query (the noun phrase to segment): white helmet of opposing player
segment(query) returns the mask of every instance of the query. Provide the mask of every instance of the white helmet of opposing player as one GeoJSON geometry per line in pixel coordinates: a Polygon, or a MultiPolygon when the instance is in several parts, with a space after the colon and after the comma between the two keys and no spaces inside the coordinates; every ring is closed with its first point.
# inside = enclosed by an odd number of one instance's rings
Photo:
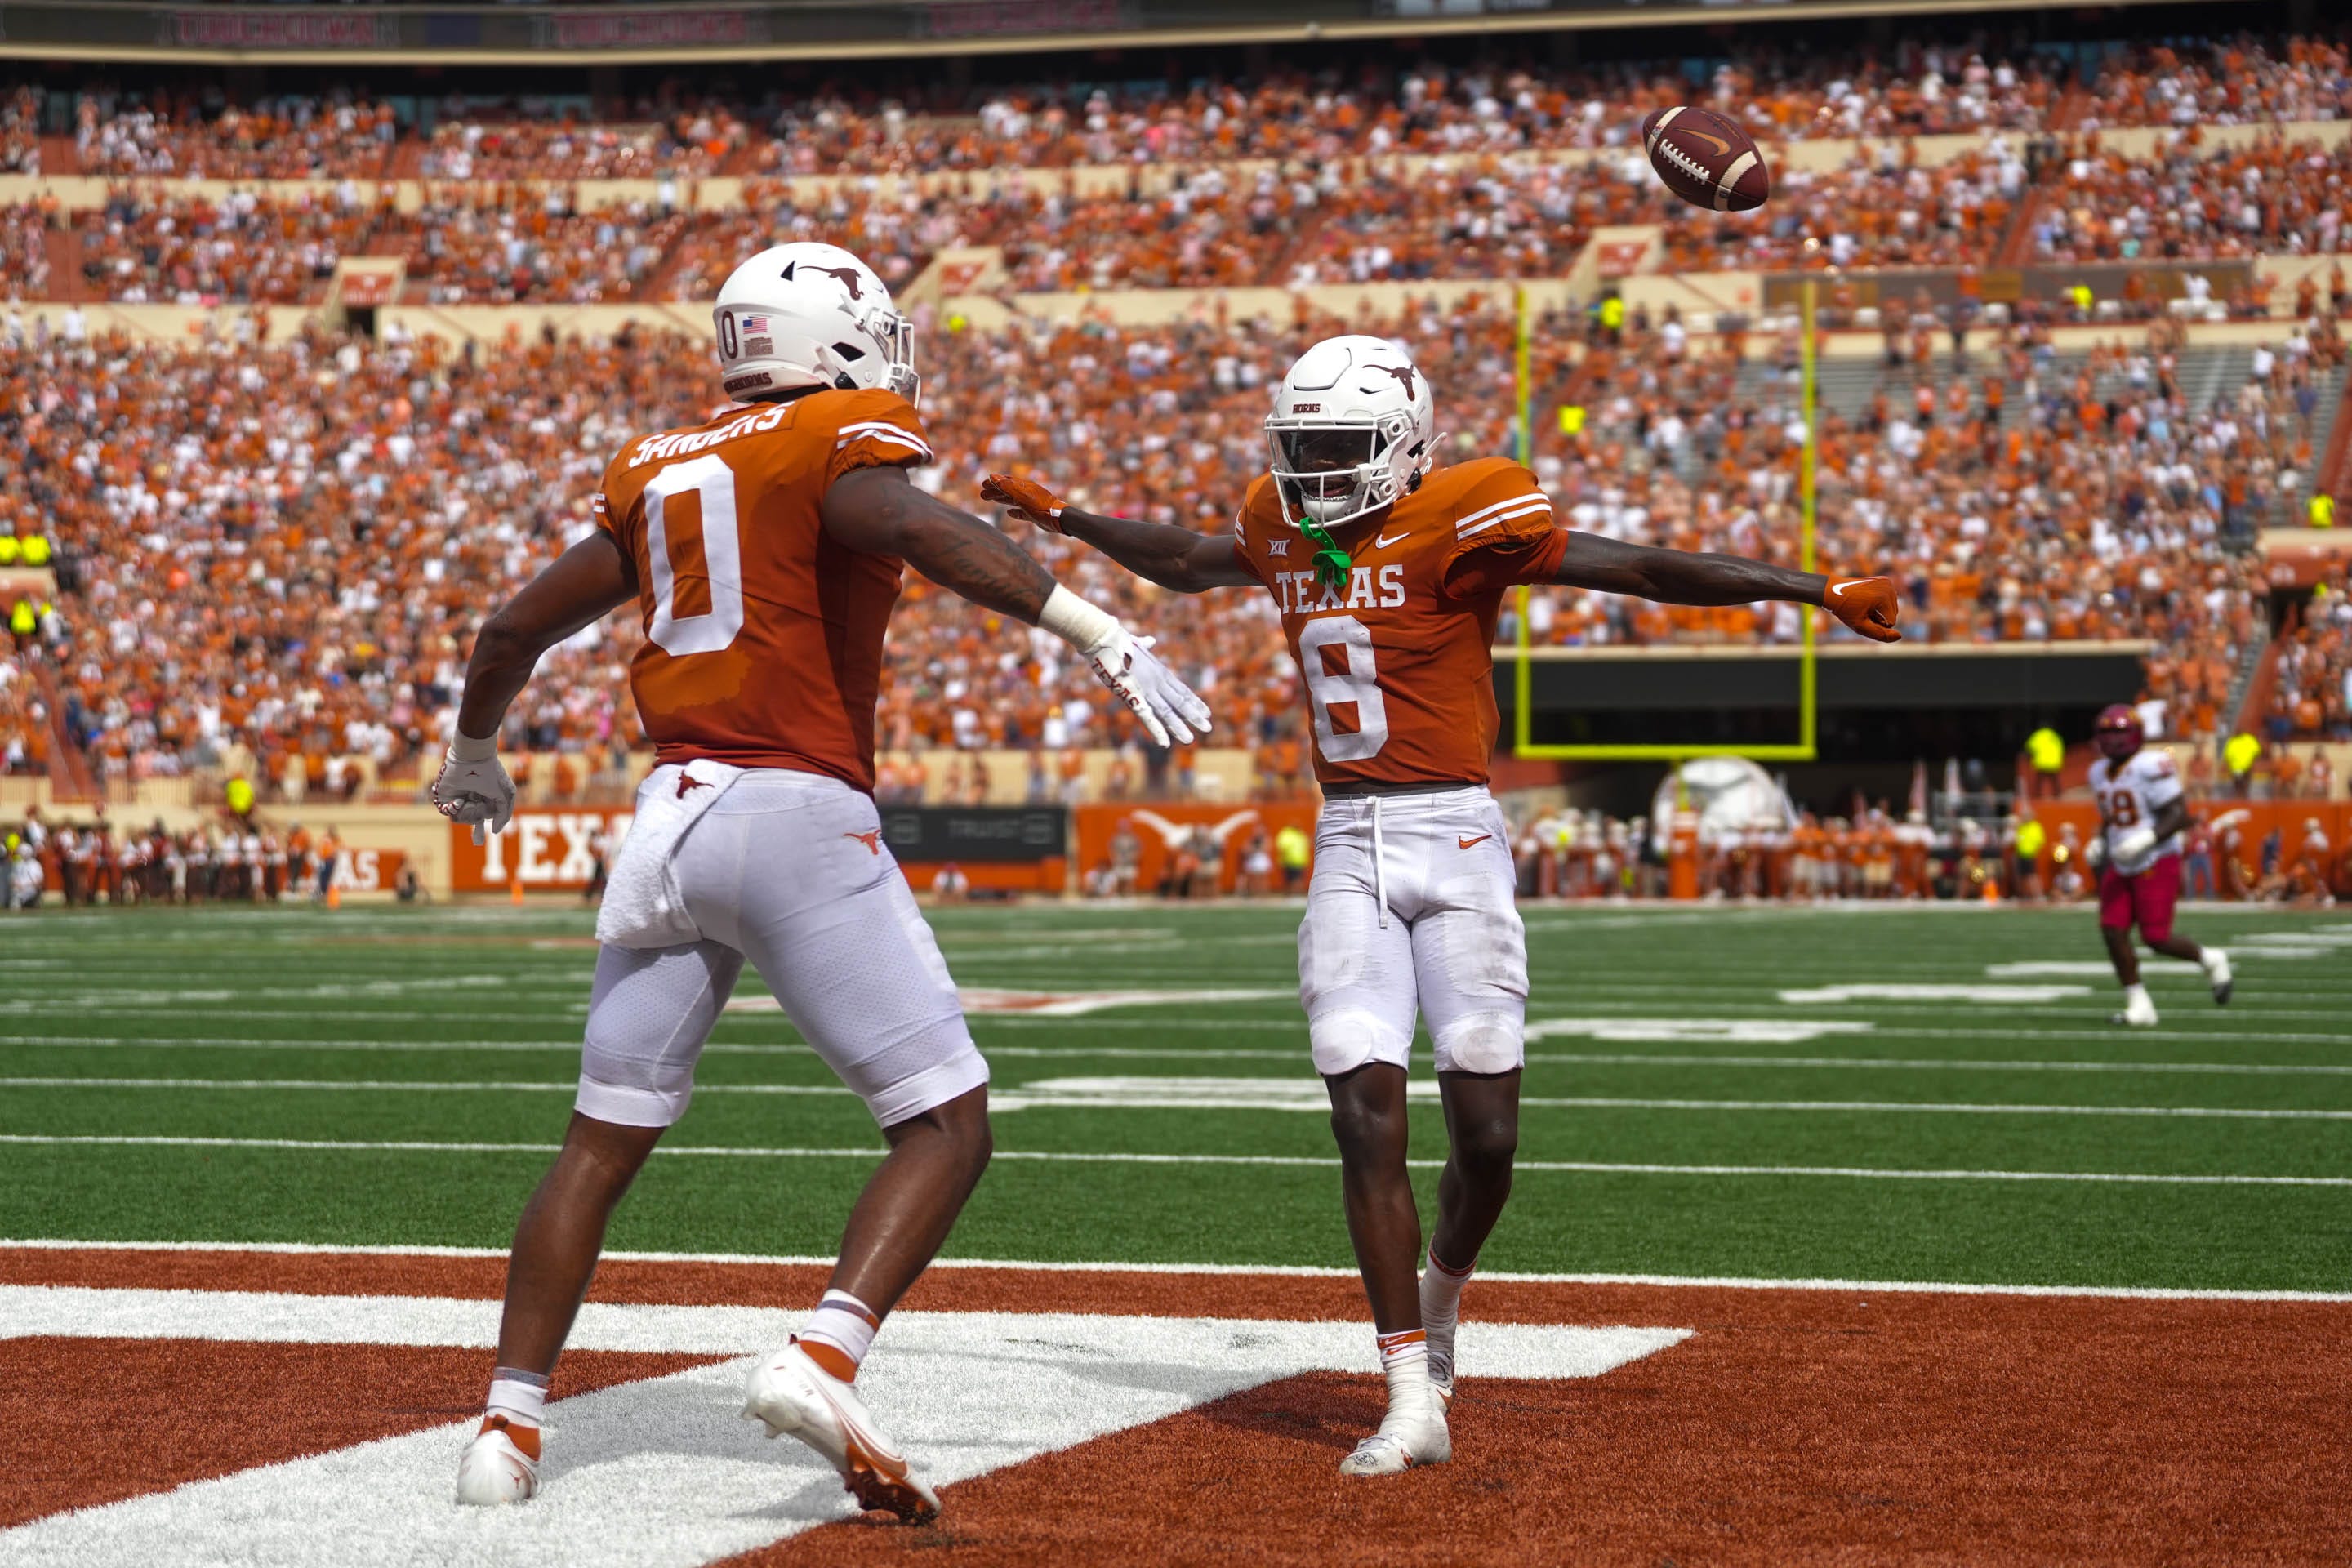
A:
{"type": "Polygon", "coordinates": [[[1296,526],[1304,519],[1327,527],[1345,523],[1390,505],[1415,489],[1433,463],[1434,444],[1433,396],[1428,382],[1403,350],[1390,341],[1367,335],[1345,335],[1317,342],[1294,364],[1276,391],[1273,410],[1265,423],[1273,476],[1285,517],[1296,526]]]}
{"type": "Polygon", "coordinates": [[[713,313],[723,391],[745,401],[799,387],[887,388],[914,401],[919,393],[919,379],[913,366],[912,324],[898,311],[878,274],[841,247],[814,242],[796,242],[771,247],[739,266],[721,287],[713,313]]]}

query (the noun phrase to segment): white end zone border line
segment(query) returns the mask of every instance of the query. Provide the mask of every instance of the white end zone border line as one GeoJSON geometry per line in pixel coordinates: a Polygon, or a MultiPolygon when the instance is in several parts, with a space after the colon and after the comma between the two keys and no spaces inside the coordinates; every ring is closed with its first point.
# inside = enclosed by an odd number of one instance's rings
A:
{"type": "MultiPolygon", "coordinates": [[[[1908,1293],[2134,1300],[2352,1303],[2352,1292],[2013,1283],[1492,1270],[1481,1269],[1475,1279],[1507,1283],[1885,1293],[1908,1293]]],[[[145,1251],[282,1255],[504,1259],[509,1255],[506,1247],[418,1244],[359,1244],[292,1242],[89,1240],[58,1237],[0,1238],[0,1254],[11,1250],[59,1251],[145,1251]]],[[[933,1269],[1094,1274],[1358,1279],[1354,1268],[1307,1265],[1037,1260],[938,1258],[929,1267],[933,1269]]],[[[604,1259],[637,1263],[831,1268],[837,1260],[829,1256],[607,1249],[604,1259]]]]}
{"type": "MultiPolygon", "coordinates": [[[[218,1563],[305,1568],[325,1562],[686,1568],[745,1552],[849,1515],[853,1510],[832,1471],[796,1442],[768,1443],[739,1414],[746,1362],[737,1359],[559,1401],[551,1406],[541,1494],[525,1508],[462,1510],[450,1498],[456,1463],[474,1418],[41,1520],[0,1533],[0,1563],[218,1563]]],[[[1319,1370],[1369,1372],[1374,1357],[1365,1324],[1163,1317],[901,1311],[860,1376],[860,1390],[933,1484],[945,1486],[1283,1378],[1319,1370]]],[[[489,1347],[496,1338],[496,1304],[467,1300],[0,1287],[0,1331],[489,1347]]],[[[1519,1377],[1593,1378],[1689,1338],[1689,1330],[1469,1323],[1462,1333],[1465,1364],[1507,1367],[1519,1377]]],[[[769,1349],[791,1329],[789,1314],[764,1309],[589,1304],[573,1338],[583,1347],[739,1352],[769,1349]]]]}

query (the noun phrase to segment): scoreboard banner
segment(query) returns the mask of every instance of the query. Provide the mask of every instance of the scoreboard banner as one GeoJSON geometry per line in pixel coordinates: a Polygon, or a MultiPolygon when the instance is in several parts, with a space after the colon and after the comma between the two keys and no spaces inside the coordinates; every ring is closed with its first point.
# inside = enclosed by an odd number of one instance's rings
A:
{"type": "Polygon", "coordinates": [[[879,809],[884,839],[900,862],[909,864],[984,864],[1031,863],[1064,858],[1067,852],[1069,813],[1061,806],[1021,807],[946,807],[886,806],[879,809]]]}
{"type": "MultiPolygon", "coordinates": [[[[452,890],[459,893],[505,891],[519,884],[525,891],[580,890],[588,885],[593,873],[597,840],[601,835],[608,859],[626,835],[635,815],[629,807],[576,807],[517,809],[506,830],[476,846],[470,827],[450,825],[452,890]]],[[[1070,814],[1063,807],[883,807],[879,809],[885,840],[903,867],[933,867],[951,861],[966,866],[1010,865],[1040,866],[1066,857],[1070,814]]],[[[929,885],[929,875],[917,878],[918,885],[929,885]]]]}

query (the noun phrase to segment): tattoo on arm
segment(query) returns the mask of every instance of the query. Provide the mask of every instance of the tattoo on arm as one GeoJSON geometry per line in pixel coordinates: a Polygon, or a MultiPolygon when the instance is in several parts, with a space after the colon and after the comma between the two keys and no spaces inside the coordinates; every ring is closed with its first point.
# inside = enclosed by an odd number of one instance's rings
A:
{"type": "Polygon", "coordinates": [[[1213,587],[1249,585],[1256,581],[1240,563],[1237,546],[1230,534],[1206,535],[1187,529],[1066,509],[1058,521],[1066,534],[1094,546],[1131,572],[1173,592],[1200,593],[1213,587]]]}
{"type": "Polygon", "coordinates": [[[835,482],[824,496],[821,513],[827,534],[854,549],[901,558],[927,578],[972,602],[1034,625],[1056,584],[1050,573],[988,522],[948,505],[915,487],[900,467],[878,467],[856,469],[835,482]]]}
{"type": "Polygon", "coordinates": [[[1767,601],[1786,601],[1821,605],[1828,580],[1819,574],[1799,572],[1745,557],[1717,553],[1689,552],[1630,544],[1592,534],[1569,531],[1567,546],[1552,580],[1558,584],[1636,596],[1662,603],[1706,606],[1727,605],[1767,601]]]}

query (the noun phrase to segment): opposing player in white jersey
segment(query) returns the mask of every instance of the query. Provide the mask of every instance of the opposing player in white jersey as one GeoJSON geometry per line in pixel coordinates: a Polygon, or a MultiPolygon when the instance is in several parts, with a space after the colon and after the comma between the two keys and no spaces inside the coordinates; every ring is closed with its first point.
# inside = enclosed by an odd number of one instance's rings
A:
{"type": "Polygon", "coordinates": [[[1402,348],[1376,337],[1343,336],[1315,344],[1287,373],[1266,424],[1272,464],[1249,488],[1231,532],[1212,535],[1080,511],[1031,479],[992,475],[982,493],[1047,528],[1088,542],[1142,576],[1178,592],[1254,585],[1274,595],[1311,711],[1316,773],[1325,793],[1298,963],[1313,1063],[1329,1088],[1349,1230],[1368,1291],[1391,1398],[1386,1419],[1340,1466],[1349,1475],[1382,1475],[1447,1458],[1459,1296],[1512,1185],[1528,978],[1507,826],[1486,784],[1498,724],[1491,656],[1502,595],[1514,584],[1549,582],[1697,605],[1782,600],[1823,605],[1868,637],[1895,641],[1896,595],[1885,578],[1833,580],[1741,558],[1649,549],[1559,528],[1533,473],[1501,458],[1436,468],[1432,387],[1402,348]],[[1450,1145],[1424,1275],[1418,1214],[1407,1168],[1406,1070],[1418,1012],[1431,1032],[1450,1145]]]}
{"type": "Polygon", "coordinates": [[[2146,747],[2143,725],[2134,708],[2116,703],[2101,711],[2094,736],[2101,755],[2091,763],[2089,781],[2100,811],[2101,826],[2087,852],[2100,868],[2099,896],[2101,931],[2126,1003],[2112,1022],[2135,1026],[2154,1026],[2159,1016],[2141,979],[2133,930],[2158,953],[2197,963],[2204,970],[2215,1002],[2227,1004],[2234,988],[2231,964],[2224,950],[2201,946],[2172,930],[2181,887],[2181,850],[2189,811],[2177,767],[2168,751],[2146,747]]]}
{"type": "Polygon", "coordinates": [[[763,251],[729,278],[714,311],[722,388],[743,403],[698,426],[632,440],[611,463],[594,503],[597,526],[488,620],[478,637],[436,802],[453,820],[503,830],[515,792],[496,754],[502,718],[547,647],[634,601],[646,630],[631,671],[632,693],[658,755],[608,879],[576,1107],[559,1157],[524,1211],[516,1235],[487,1415],[458,1470],[460,1502],[517,1503],[536,1491],[542,1409],[556,1361],[591,1279],[610,1215],[665,1131],[686,1111],[698,1055],[748,959],[815,1052],[867,1103],[889,1147],[852,1211],[830,1287],[800,1334],[753,1370],[743,1414],[805,1441],[832,1463],[861,1502],[915,1521],[937,1511],[938,1500],[863,1407],[853,1381],[882,1321],[940,1247],[988,1161],[987,1068],[971,1043],[948,970],[886,843],[872,795],[882,640],[906,564],[973,602],[1063,636],[1163,745],[1207,729],[1207,708],[1113,618],[1071,594],[994,528],[922,492],[906,472],[932,458],[917,415],[909,327],[872,270],[838,247],[801,242],[763,251]]]}

